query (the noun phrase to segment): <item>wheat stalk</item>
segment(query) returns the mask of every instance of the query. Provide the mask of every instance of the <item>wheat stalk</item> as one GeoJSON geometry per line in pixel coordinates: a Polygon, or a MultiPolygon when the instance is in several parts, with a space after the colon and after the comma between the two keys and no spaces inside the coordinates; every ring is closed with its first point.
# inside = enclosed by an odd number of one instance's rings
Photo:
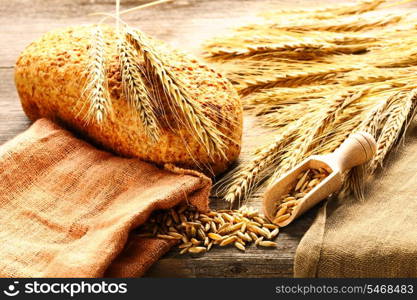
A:
{"type": "Polygon", "coordinates": [[[330,127],[342,110],[353,102],[358,100],[364,95],[365,91],[361,90],[341,95],[335,98],[327,108],[323,109],[315,120],[313,127],[307,127],[300,133],[300,137],[294,141],[292,146],[293,150],[291,153],[274,173],[271,178],[271,182],[280,177],[285,173],[292,169],[297,164],[310,154],[310,150],[318,146],[314,141],[323,139],[323,134],[326,128],[330,127]]]}
{"type": "Polygon", "coordinates": [[[306,72],[291,73],[283,76],[278,75],[272,78],[265,77],[253,78],[246,78],[242,84],[242,88],[239,89],[240,94],[244,96],[262,89],[268,89],[278,87],[296,87],[306,85],[319,82],[324,83],[328,83],[336,76],[340,73],[345,72],[350,69],[344,68],[335,68],[331,69],[306,72]]]}
{"type": "Polygon", "coordinates": [[[376,154],[370,163],[369,168],[369,172],[372,174],[378,165],[382,165],[383,161],[387,154],[398,140],[401,135],[401,132],[405,130],[409,123],[408,120],[409,114],[413,106],[413,101],[415,101],[414,92],[412,93],[400,93],[395,102],[388,108],[386,112],[387,116],[385,124],[381,131],[380,135],[377,141],[377,149],[376,154]]]}
{"type": "Polygon", "coordinates": [[[83,92],[86,96],[89,106],[87,118],[89,119],[94,118],[100,124],[108,113],[111,106],[109,94],[107,88],[107,82],[105,54],[104,52],[105,46],[102,30],[99,26],[95,26],[92,30],[92,43],[89,49],[89,55],[90,61],[87,68],[88,72],[87,83],[83,92]]]}
{"type": "Polygon", "coordinates": [[[392,14],[385,14],[373,13],[360,14],[344,17],[340,17],[328,20],[312,20],[308,18],[302,19],[298,17],[291,19],[292,18],[287,19],[283,22],[269,21],[271,22],[261,22],[241,27],[236,30],[237,32],[246,34],[257,35],[267,32],[274,35],[285,34],[302,34],[307,32],[338,33],[356,33],[368,31],[376,29],[384,29],[391,25],[397,24],[407,17],[408,14],[402,13],[396,15],[392,14]]]}
{"type": "Polygon", "coordinates": [[[402,93],[394,93],[379,103],[371,110],[369,112],[365,118],[361,123],[358,130],[360,131],[364,131],[369,133],[376,138],[379,136],[378,130],[382,127],[383,121],[386,116],[386,111],[390,106],[393,102],[397,101],[397,99],[402,93]]]}
{"type": "Polygon", "coordinates": [[[169,100],[173,102],[171,108],[178,110],[186,120],[185,124],[195,133],[195,137],[205,149],[209,156],[213,158],[216,156],[225,157],[225,144],[222,132],[218,130],[215,124],[205,113],[200,104],[192,99],[187,91],[185,84],[181,82],[163,62],[158,53],[152,46],[146,37],[140,31],[127,28],[125,36],[135,49],[141,53],[145,61],[146,68],[152,72],[160,81],[165,93],[169,96],[169,100]]]}
{"type": "Polygon", "coordinates": [[[334,87],[331,85],[322,85],[320,86],[304,86],[292,88],[274,88],[262,90],[256,93],[251,94],[244,98],[243,99],[245,109],[252,110],[259,116],[273,112],[282,108],[290,107],[292,105],[300,104],[304,105],[311,101],[318,99],[323,99],[334,87]]]}
{"type": "Polygon", "coordinates": [[[308,9],[300,9],[282,10],[275,12],[269,12],[262,15],[269,18],[276,18],[277,16],[284,15],[293,14],[297,16],[302,13],[311,15],[319,19],[328,18],[333,18],[338,16],[349,15],[353,15],[360,14],[374,10],[381,6],[387,0],[373,0],[369,1],[363,1],[358,3],[340,6],[333,6],[324,8],[308,9]]]}
{"type": "Polygon", "coordinates": [[[155,114],[150,93],[142,77],[142,76],[135,52],[131,45],[122,36],[119,37],[118,46],[120,64],[122,79],[122,84],[125,95],[131,107],[137,112],[145,133],[152,141],[157,141],[160,135],[160,131],[158,121],[155,114]]]}
{"type": "Polygon", "coordinates": [[[248,163],[238,168],[232,175],[227,178],[228,182],[225,199],[231,202],[247,197],[263,178],[270,176],[269,182],[272,182],[278,178],[306,156],[311,155],[315,148],[317,153],[330,152],[337,148],[347,136],[349,131],[357,127],[360,121],[360,115],[358,115],[358,109],[349,109],[353,104],[364,96],[367,90],[352,91],[334,99],[331,105],[324,109],[323,106],[313,114],[305,114],[304,118],[300,118],[283,130],[284,139],[278,138],[272,143],[264,146],[259,149],[253,159],[248,163]],[[330,135],[334,130],[336,130],[335,135],[330,135]]]}
{"type": "Polygon", "coordinates": [[[232,204],[236,201],[246,198],[264,177],[268,176],[268,170],[272,171],[279,164],[280,158],[286,146],[290,143],[293,136],[301,126],[304,120],[299,120],[299,121],[291,125],[285,130],[283,134],[279,135],[269,144],[258,149],[254,152],[255,154],[251,161],[229,173],[219,184],[220,186],[227,183],[227,187],[223,193],[226,201],[232,204]]]}
{"type": "Polygon", "coordinates": [[[355,131],[358,126],[361,122],[364,114],[358,113],[357,109],[348,108],[343,111],[342,115],[337,118],[334,122],[333,126],[327,129],[325,133],[321,136],[316,139],[317,147],[311,149],[310,154],[317,154],[330,153],[337,149],[350,134],[355,131]]]}
{"type": "Polygon", "coordinates": [[[312,41],[279,43],[248,44],[245,40],[244,47],[236,48],[229,47],[227,48],[213,48],[205,55],[213,59],[227,59],[236,58],[242,56],[252,56],[258,54],[272,52],[275,54],[278,52],[287,51],[313,51],[315,50],[328,51],[332,48],[331,44],[314,42],[312,41]]]}
{"type": "MultiPolygon", "coordinates": [[[[309,155],[333,152],[353,131],[362,130],[370,132],[377,138],[380,148],[374,163],[377,167],[403,133],[416,113],[415,96],[406,96],[417,87],[417,53],[414,48],[417,23],[409,12],[401,12],[395,15],[384,12],[370,12],[386,1],[378,0],[348,7],[314,10],[302,16],[290,13],[273,13],[271,18],[238,28],[232,36],[216,39],[205,45],[207,57],[214,60],[236,87],[243,97],[244,109],[254,112],[262,126],[274,129],[282,135],[288,135],[285,141],[279,139],[261,147],[252,155],[250,160],[237,167],[221,186],[226,192],[226,201],[241,200],[249,195],[260,182],[271,182],[309,155]],[[305,120],[296,130],[290,130],[300,119],[305,120]],[[343,95],[338,98],[333,97],[335,93],[343,95]]],[[[346,184],[351,183],[350,188],[357,191],[362,178],[359,168],[354,168],[347,177],[346,184]]]]}
{"type": "Polygon", "coordinates": [[[357,34],[345,33],[340,35],[336,35],[332,37],[326,38],[328,37],[323,37],[324,40],[329,43],[337,45],[354,45],[367,44],[371,44],[377,42],[379,42],[381,38],[378,36],[373,35],[373,36],[369,35],[357,34]]]}
{"type": "Polygon", "coordinates": [[[366,51],[372,43],[365,44],[339,45],[332,44],[325,42],[285,42],[287,43],[269,44],[256,44],[252,45],[246,43],[245,48],[215,48],[205,55],[213,60],[218,60],[220,59],[225,60],[230,59],[243,58],[257,55],[257,58],[266,59],[271,56],[276,57],[288,57],[289,53],[293,52],[292,57],[296,56],[305,55],[321,55],[321,56],[335,54],[352,54],[366,51]]]}
{"type": "MultiPolygon", "coordinates": [[[[221,66],[222,70],[228,74],[233,83],[243,85],[247,82],[250,84],[259,79],[262,81],[270,81],[277,80],[281,81],[288,77],[298,78],[299,76],[303,77],[309,74],[313,76],[318,72],[324,73],[325,72],[334,70],[335,68],[330,67],[327,63],[315,61],[296,61],[288,59],[278,59],[269,61],[265,61],[261,58],[257,57],[253,57],[253,59],[247,60],[240,59],[235,61],[229,61],[221,66]]],[[[346,66],[346,70],[350,70],[353,67],[347,68],[346,66]]]]}
{"type": "Polygon", "coordinates": [[[390,57],[389,56],[387,60],[381,62],[377,62],[376,61],[375,66],[381,68],[402,68],[411,66],[415,66],[417,63],[417,53],[413,48],[410,52],[410,50],[402,53],[403,54],[399,57],[392,58],[390,57]]]}
{"type": "MultiPolygon", "coordinates": [[[[338,32],[328,32],[324,35],[319,31],[308,32],[308,36],[304,33],[285,31],[280,31],[276,34],[258,34],[254,35],[243,32],[239,32],[239,34],[223,38],[214,39],[210,42],[204,45],[205,51],[204,55],[210,59],[224,59],[230,56],[246,56],[253,55],[264,52],[293,51],[322,51],[328,49],[328,51],[336,51],[333,49],[339,49],[346,52],[352,52],[356,49],[349,50],[348,46],[345,51],[344,46],[378,45],[384,35],[374,33],[371,35],[362,33],[348,32],[336,33],[338,32]]],[[[399,35],[394,30],[391,35],[399,35]]],[[[269,31],[267,27],[263,31],[269,31]]]]}
{"type": "MultiPolygon", "coordinates": [[[[365,19],[361,16],[348,17],[338,22],[330,21],[326,21],[319,23],[306,23],[301,25],[295,24],[293,25],[283,26],[275,24],[271,25],[270,28],[276,30],[295,31],[299,32],[308,31],[318,31],[343,32],[356,32],[369,30],[387,26],[398,23],[404,18],[400,15],[383,16],[377,15],[371,16],[365,19]]],[[[252,30],[257,28],[255,26],[252,30]]]]}
{"type": "Polygon", "coordinates": [[[369,1],[363,1],[357,4],[347,6],[338,8],[338,7],[331,8],[324,10],[320,11],[325,13],[329,13],[331,14],[326,16],[336,16],[351,15],[355,15],[364,13],[375,10],[376,9],[382,4],[386,2],[386,0],[373,0],[369,1]]]}

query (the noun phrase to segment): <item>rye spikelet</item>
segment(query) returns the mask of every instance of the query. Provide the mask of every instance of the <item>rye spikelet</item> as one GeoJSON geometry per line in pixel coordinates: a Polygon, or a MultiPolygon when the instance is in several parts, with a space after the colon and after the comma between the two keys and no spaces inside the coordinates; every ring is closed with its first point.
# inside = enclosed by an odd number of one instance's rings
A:
{"type": "Polygon", "coordinates": [[[276,53],[286,51],[308,51],[321,50],[332,47],[326,43],[321,43],[313,41],[296,42],[288,43],[273,43],[253,44],[249,44],[242,41],[241,47],[214,48],[210,49],[206,56],[212,59],[231,59],[233,58],[253,56],[253,55],[258,54],[272,52],[276,53]]]}
{"type": "Polygon", "coordinates": [[[249,164],[245,162],[230,175],[223,189],[227,190],[226,199],[232,201],[246,197],[260,181],[267,183],[273,181],[309,155],[333,152],[352,133],[358,130],[366,130],[378,140],[378,152],[374,161],[363,169],[355,168],[350,172],[345,182],[358,194],[365,175],[380,165],[390,150],[401,138],[417,110],[415,96],[409,96],[410,91],[417,88],[417,57],[415,49],[415,37],[417,33],[417,11],[400,11],[394,14],[388,11],[371,12],[387,1],[377,0],[342,7],[284,12],[270,12],[256,23],[238,28],[231,36],[216,38],[205,46],[208,59],[213,60],[237,88],[242,97],[244,108],[255,114],[258,123],[283,135],[287,134],[287,130],[302,119],[304,123],[296,130],[290,131],[285,143],[280,140],[265,145],[252,154],[249,164]],[[344,96],[335,98],[336,93],[344,96]]]}
{"type": "Polygon", "coordinates": [[[225,157],[225,144],[223,139],[223,135],[210,118],[207,117],[201,105],[190,97],[184,84],[176,77],[159,56],[157,51],[153,48],[145,35],[139,31],[128,28],[125,33],[126,38],[137,51],[142,54],[145,62],[146,69],[159,79],[164,91],[172,102],[171,108],[181,117],[185,119],[184,125],[194,132],[197,139],[205,149],[209,155],[213,158],[217,156],[225,157]]]}
{"type": "Polygon", "coordinates": [[[253,159],[244,165],[239,167],[226,176],[220,183],[220,186],[226,183],[227,187],[223,193],[226,201],[232,204],[236,201],[239,201],[239,205],[242,199],[247,199],[254,187],[258,185],[262,180],[264,178],[270,174],[267,173],[274,170],[279,163],[282,152],[292,139],[304,120],[299,120],[297,123],[291,124],[283,134],[276,137],[274,141],[267,145],[256,150],[253,159]]]}
{"type": "Polygon", "coordinates": [[[265,77],[265,78],[260,77],[253,79],[249,78],[244,81],[244,86],[239,90],[240,94],[244,96],[262,89],[268,89],[276,87],[296,87],[304,85],[308,85],[314,83],[320,82],[326,84],[330,82],[339,73],[346,72],[348,68],[332,68],[334,69],[320,70],[308,72],[299,72],[291,74],[282,75],[278,75],[272,78],[265,77]]]}
{"type": "Polygon", "coordinates": [[[271,18],[275,18],[280,15],[284,15],[293,14],[298,15],[302,13],[311,15],[319,19],[332,18],[339,16],[350,15],[354,15],[363,13],[371,11],[376,9],[382,4],[386,2],[386,0],[372,0],[370,1],[363,1],[359,3],[344,5],[343,6],[333,5],[331,7],[311,9],[299,9],[283,10],[276,12],[270,12],[263,14],[266,17],[271,18]]]}
{"type": "Polygon", "coordinates": [[[416,89],[406,93],[402,92],[398,92],[386,98],[380,103],[373,108],[359,126],[357,130],[365,131],[377,138],[377,152],[374,158],[365,165],[354,168],[348,173],[344,188],[345,192],[351,190],[357,199],[363,200],[365,187],[368,177],[374,173],[378,166],[382,166],[384,160],[389,152],[402,138],[410,123],[414,119],[416,112],[416,106],[417,104],[416,89]]]}
{"type": "Polygon", "coordinates": [[[311,154],[311,151],[319,146],[314,142],[318,140],[321,141],[325,138],[325,129],[329,127],[331,128],[338,115],[348,106],[353,102],[358,100],[363,96],[365,91],[353,91],[335,98],[328,107],[322,110],[319,114],[312,127],[307,126],[299,133],[300,137],[293,142],[291,154],[281,163],[279,168],[274,173],[271,178],[271,182],[277,179],[290,170],[303,160],[303,159],[311,154]]]}
{"type": "MultiPolygon", "coordinates": [[[[323,114],[320,120],[311,132],[314,138],[309,141],[312,141],[318,137],[322,136],[326,128],[331,127],[337,118],[342,112],[343,110],[356,101],[357,101],[367,93],[366,89],[356,91],[350,91],[335,98],[328,107],[323,114]]],[[[310,145],[310,148],[315,146],[317,145],[310,145]]]]}
{"type": "Polygon", "coordinates": [[[395,93],[385,98],[383,101],[379,103],[371,110],[369,112],[365,118],[361,123],[358,129],[369,133],[373,136],[377,138],[380,134],[378,132],[383,125],[384,118],[386,117],[386,110],[393,102],[397,101],[397,98],[402,95],[399,93],[395,93]]]}
{"type": "Polygon", "coordinates": [[[377,42],[381,39],[377,36],[375,36],[360,34],[351,34],[347,33],[349,34],[344,34],[332,36],[327,38],[328,37],[323,37],[323,38],[326,42],[331,43],[337,45],[349,45],[368,44],[377,42]]]}
{"type": "Polygon", "coordinates": [[[382,164],[387,154],[392,148],[396,142],[398,142],[402,132],[404,131],[409,124],[408,120],[409,114],[413,107],[413,101],[415,101],[415,92],[409,93],[400,93],[396,99],[386,111],[387,118],[379,136],[377,142],[377,150],[376,154],[369,165],[369,173],[373,173],[377,166],[382,164]]]}
{"type": "Polygon", "coordinates": [[[288,57],[288,52],[296,53],[296,55],[301,55],[316,52],[317,55],[344,54],[351,54],[363,52],[367,50],[369,45],[365,44],[355,45],[333,45],[324,41],[320,42],[314,41],[309,42],[292,42],[272,44],[262,44],[246,45],[245,48],[215,48],[206,54],[211,60],[245,58],[257,55],[259,59],[267,59],[269,53],[269,56],[280,57],[288,57]],[[261,57],[260,54],[264,54],[261,57]]]}
{"type": "MultiPolygon", "coordinates": [[[[292,105],[309,104],[316,99],[324,99],[324,97],[330,93],[328,92],[334,88],[330,85],[322,85],[320,86],[311,86],[291,88],[275,88],[262,90],[257,93],[254,93],[249,95],[243,99],[245,109],[253,110],[256,114],[258,116],[272,113],[282,108],[290,107],[292,105]]],[[[264,125],[268,125],[266,121],[264,125]]]]}
{"type": "Polygon", "coordinates": [[[271,27],[272,29],[281,30],[301,32],[306,31],[318,31],[341,32],[355,32],[364,31],[387,26],[392,24],[396,24],[402,20],[402,16],[398,15],[386,16],[380,16],[376,15],[371,18],[354,17],[350,17],[336,23],[332,20],[323,22],[318,24],[314,23],[308,23],[301,25],[291,25],[287,26],[273,25],[271,27]]]}
{"type": "Polygon", "coordinates": [[[89,50],[89,54],[90,62],[88,68],[88,74],[87,82],[83,94],[85,94],[89,105],[87,119],[95,119],[97,123],[101,123],[108,113],[111,106],[109,95],[107,88],[106,64],[104,50],[105,45],[101,28],[99,26],[95,26],[92,30],[92,44],[89,50]]]}
{"type": "Polygon", "coordinates": [[[357,4],[350,5],[342,7],[335,7],[329,8],[326,10],[321,11],[327,13],[328,13],[332,16],[355,15],[364,13],[375,10],[376,9],[386,2],[386,0],[373,0],[369,1],[363,1],[357,4]]]}
{"type": "Polygon", "coordinates": [[[153,141],[157,141],[159,139],[160,133],[158,122],[154,110],[153,104],[151,99],[150,92],[147,88],[142,76],[139,64],[137,62],[137,53],[129,43],[128,43],[123,36],[119,37],[118,46],[123,90],[124,88],[124,93],[130,105],[133,109],[137,113],[146,135],[153,141]]]}

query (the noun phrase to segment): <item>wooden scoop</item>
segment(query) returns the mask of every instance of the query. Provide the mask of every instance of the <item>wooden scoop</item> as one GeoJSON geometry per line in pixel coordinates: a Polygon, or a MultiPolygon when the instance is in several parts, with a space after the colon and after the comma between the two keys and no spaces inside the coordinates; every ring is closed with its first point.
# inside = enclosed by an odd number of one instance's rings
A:
{"type": "Polygon", "coordinates": [[[298,174],[309,169],[317,169],[322,168],[330,174],[302,198],[294,209],[290,217],[277,225],[282,227],[287,225],[322,200],[339,190],[342,186],[342,173],[351,168],[362,164],[368,161],[375,155],[376,149],[376,143],[374,138],[370,134],[363,132],[357,132],[348,137],[337,150],[330,154],[322,155],[315,155],[306,159],[290,171],[274,182],[271,185],[265,193],[263,206],[265,216],[272,221],[274,220],[274,215],[277,202],[281,200],[281,196],[289,193],[296,183],[298,174]]]}

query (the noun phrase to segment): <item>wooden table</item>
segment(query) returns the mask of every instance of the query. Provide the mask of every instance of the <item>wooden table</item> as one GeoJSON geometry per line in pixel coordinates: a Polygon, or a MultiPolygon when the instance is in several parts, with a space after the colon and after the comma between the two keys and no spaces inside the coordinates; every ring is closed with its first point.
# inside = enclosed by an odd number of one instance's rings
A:
{"type": "MultiPolygon", "coordinates": [[[[0,145],[27,128],[30,122],[22,111],[13,80],[14,64],[20,52],[24,47],[47,31],[58,27],[95,22],[98,18],[87,15],[96,12],[114,12],[114,0],[0,0],[1,45],[0,50],[0,145]]],[[[171,3],[167,3],[130,14],[123,19],[131,25],[137,26],[146,32],[165,41],[198,55],[201,43],[211,37],[229,32],[231,28],[252,21],[258,12],[273,9],[313,6],[318,3],[341,2],[336,0],[280,0],[177,0],[171,3]]],[[[176,250],[172,250],[149,270],[148,276],[190,277],[291,277],[293,273],[293,259],[296,248],[302,236],[308,228],[316,212],[312,211],[300,220],[294,223],[288,228],[283,229],[277,240],[279,247],[273,250],[262,250],[251,246],[244,254],[233,248],[215,249],[201,257],[180,256],[176,250]]],[[[244,161],[250,151],[267,137],[254,123],[252,117],[246,117],[243,150],[240,160],[244,161]]],[[[149,1],[122,0],[122,10],[149,1]]],[[[249,205],[260,207],[259,195],[255,195],[249,201],[249,205]]],[[[212,208],[224,206],[220,199],[212,199],[212,208]]]]}

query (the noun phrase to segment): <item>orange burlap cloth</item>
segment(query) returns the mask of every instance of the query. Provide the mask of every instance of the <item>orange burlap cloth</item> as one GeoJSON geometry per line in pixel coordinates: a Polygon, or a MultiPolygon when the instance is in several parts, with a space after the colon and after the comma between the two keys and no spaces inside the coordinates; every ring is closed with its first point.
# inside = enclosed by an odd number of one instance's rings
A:
{"type": "Polygon", "coordinates": [[[211,182],[208,178],[194,171],[187,171],[168,166],[164,170],[135,159],[120,158],[106,152],[98,150],[47,120],[41,118],[26,131],[0,147],[0,277],[123,277],[140,276],[172,246],[172,242],[156,239],[140,239],[132,231],[146,221],[151,212],[157,209],[168,209],[181,202],[188,202],[202,211],[208,210],[208,198],[211,182]]]}

